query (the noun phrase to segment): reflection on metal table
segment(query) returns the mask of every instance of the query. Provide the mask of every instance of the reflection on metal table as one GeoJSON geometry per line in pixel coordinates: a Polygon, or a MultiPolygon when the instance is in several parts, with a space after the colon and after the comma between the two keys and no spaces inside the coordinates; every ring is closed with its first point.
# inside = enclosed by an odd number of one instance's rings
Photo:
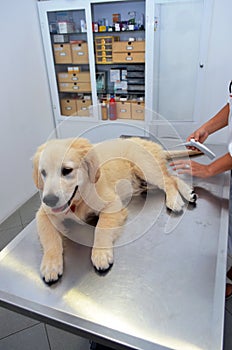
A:
{"type": "MultiPolygon", "coordinates": [[[[116,349],[126,349],[130,348],[147,350],[166,349],[192,350],[203,349],[218,350],[222,348],[227,243],[228,217],[229,173],[206,180],[194,179],[194,185],[199,198],[196,207],[188,206],[182,215],[177,216],[167,212],[164,203],[164,193],[158,190],[144,197],[136,197],[129,205],[129,217],[123,233],[117,242],[114,250],[115,260],[113,267],[103,277],[95,272],[90,260],[91,248],[70,240],[65,240],[65,263],[64,274],[59,282],[49,287],[41,279],[39,269],[42,252],[37,236],[35,220],[23,230],[0,254],[0,295],[1,305],[27,315],[116,349]]],[[[89,226],[80,226],[79,235],[91,235],[94,229],[89,226]]],[[[217,155],[222,153],[222,149],[219,146],[212,148],[217,155]]],[[[201,157],[198,161],[207,161],[206,157],[201,157]]]]}

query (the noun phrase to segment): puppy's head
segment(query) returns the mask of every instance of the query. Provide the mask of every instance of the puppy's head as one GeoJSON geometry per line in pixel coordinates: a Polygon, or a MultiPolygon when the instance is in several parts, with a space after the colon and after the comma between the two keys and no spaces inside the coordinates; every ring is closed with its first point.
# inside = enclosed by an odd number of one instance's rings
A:
{"type": "Polygon", "coordinates": [[[36,187],[43,191],[42,199],[44,204],[51,209],[53,213],[57,213],[65,211],[70,207],[74,199],[78,200],[80,197],[79,190],[80,186],[88,186],[88,183],[96,183],[100,175],[98,161],[92,145],[85,139],[63,139],[51,140],[39,147],[33,158],[33,177],[36,187]]]}

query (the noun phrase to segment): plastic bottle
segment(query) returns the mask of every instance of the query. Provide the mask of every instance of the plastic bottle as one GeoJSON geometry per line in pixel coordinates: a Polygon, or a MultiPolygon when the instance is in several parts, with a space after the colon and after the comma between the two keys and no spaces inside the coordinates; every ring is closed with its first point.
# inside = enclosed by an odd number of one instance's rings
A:
{"type": "Polygon", "coordinates": [[[109,119],[111,120],[115,120],[117,119],[116,104],[114,96],[112,95],[109,102],[109,119]]]}
{"type": "Polygon", "coordinates": [[[101,105],[102,120],[106,120],[108,119],[108,115],[107,106],[105,102],[103,101],[101,105]]]}

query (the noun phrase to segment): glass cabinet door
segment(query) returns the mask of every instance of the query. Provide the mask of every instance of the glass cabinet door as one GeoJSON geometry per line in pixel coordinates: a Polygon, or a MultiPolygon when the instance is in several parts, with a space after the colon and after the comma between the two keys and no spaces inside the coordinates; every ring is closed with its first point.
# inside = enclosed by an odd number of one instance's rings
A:
{"type": "Polygon", "coordinates": [[[89,59],[87,36],[87,30],[85,10],[74,10],[72,11],[60,11],[48,13],[48,20],[51,37],[51,42],[53,49],[53,53],[56,75],[57,87],[59,98],[60,110],[62,116],[83,117],[90,117],[92,102],[91,82],[90,78],[89,59]]]}
{"type": "Polygon", "coordinates": [[[95,1],[91,1],[91,10],[95,60],[96,82],[98,100],[101,106],[101,118],[104,120],[115,120],[133,123],[139,123],[144,124],[145,116],[144,110],[145,98],[145,15],[146,10],[145,0],[131,0],[127,1],[111,1],[105,2],[95,1]],[[111,105],[114,104],[114,109],[111,105]]]}
{"type": "Polygon", "coordinates": [[[87,28],[87,16],[85,7],[81,8],[76,8],[76,3],[74,8],[59,9],[59,5],[57,2],[57,9],[49,10],[49,2],[47,5],[46,11],[42,11],[43,3],[40,3],[40,18],[42,22],[42,31],[44,39],[45,52],[51,89],[51,95],[56,119],[64,119],[67,117],[83,120],[88,120],[92,118],[96,118],[96,114],[93,113],[94,91],[92,87],[90,70],[90,59],[87,28]]]}

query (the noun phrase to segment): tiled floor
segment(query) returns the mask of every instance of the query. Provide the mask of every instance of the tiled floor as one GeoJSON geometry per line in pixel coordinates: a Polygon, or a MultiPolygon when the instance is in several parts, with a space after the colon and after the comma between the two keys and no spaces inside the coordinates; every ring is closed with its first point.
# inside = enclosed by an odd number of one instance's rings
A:
{"type": "MultiPolygon", "coordinates": [[[[74,335],[37,321],[0,307],[0,350],[85,350],[89,350],[90,346],[89,341],[74,335]]],[[[7,244],[35,217],[35,213],[39,207],[40,201],[39,194],[36,194],[33,198],[26,203],[0,226],[0,250],[7,244]]],[[[232,350],[232,298],[226,302],[225,317],[224,345],[223,350],[232,350]]],[[[208,350],[212,349],[204,349],[208,350]]]]}

